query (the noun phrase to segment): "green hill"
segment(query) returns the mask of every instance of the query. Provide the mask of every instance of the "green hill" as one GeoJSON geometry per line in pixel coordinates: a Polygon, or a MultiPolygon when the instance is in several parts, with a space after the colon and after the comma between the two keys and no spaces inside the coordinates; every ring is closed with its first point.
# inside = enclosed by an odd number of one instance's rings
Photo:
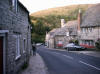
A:
{"type": "Polygon", "coordinates": [[[68,15],[72,12],[76,11],[78,9],[82,9],[83,11],[92,6],[94,4],[84,4],[80,5],[74,5],[66,6],[62,7],[52,8],[45,10],[39,11],[31,14],[31,16],[40,17],[42,17],[50,15],[68,15]]]}
{"type": "Polygon", "coordinates": [[[76,20],[77,18],[79,8],[80,10],[81,8],[83,14],[87,9],[93,5],[94,4],[83,4],[81,5],[73,5],[61,7],[46,9],[48,10],[44,10],[33,13],[30,15],[32,23],[33,22],[34,23],[39,19],[43,21],[44,25],[51,26],[51,28],[54,27],[52,28],[60,27],[60,19],[62,19],[62,18],[66,20],[66,22],[72,20],[76,20]]]}

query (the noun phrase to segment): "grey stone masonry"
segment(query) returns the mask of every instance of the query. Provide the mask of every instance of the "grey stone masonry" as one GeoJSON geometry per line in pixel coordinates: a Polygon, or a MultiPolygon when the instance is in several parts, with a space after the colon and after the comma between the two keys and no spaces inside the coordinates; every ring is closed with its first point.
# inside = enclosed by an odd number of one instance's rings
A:
{"type": "Polygon", "coordinates": [[[0,31],[5,30],[9,31],[7,32],[9,33],[5,33],[5,51],[2,52],[5,52],[5,57],[2,57],[6,60],[4,64],[5,64],[4,71],[6,72],[3,74],[18,74],[16,73],[20,70],[24,63],[28,62],[30,54],[31,44],[31,34],[30,29],[29,14],[28,10],[18,1],[16,0],[17,3],[15,4],[17,4],[15,8],[14,5],[13,7],[12,0],[0,0],[0,31]]]}

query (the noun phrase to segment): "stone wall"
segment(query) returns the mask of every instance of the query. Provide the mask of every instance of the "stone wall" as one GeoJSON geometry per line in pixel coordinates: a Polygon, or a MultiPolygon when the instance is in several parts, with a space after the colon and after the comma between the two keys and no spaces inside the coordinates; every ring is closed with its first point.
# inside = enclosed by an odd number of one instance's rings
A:
{"type": "Polygon", "coordinates": [[[25,63],[23,62],[28,62],[30,52],[31,46],[31,38],[30,27],[29,18],[28,20],[29,14],[27,10],[26,12],[26,10],[19,2],[18,5],[18,10],[17,12],[13,9],[11,4],[11,0],[0,0],[0,30],[9,30],[9,32],[6,37],[6,73],[9,74],[16,74],[21,68],[21,66],[25,63]],[[15,57],[16,59],[16,38],[14,36],[16,35],[20,35],[20,53],[21,55],[16,61],[15,57]],[[25,47],[24,44],[24,39],[25,41],[25,47]],[[26,50],[25,51],[25,52],[22,51],[26,50]]]}
{"type": "Polygon", "coordinates": [[[82,44],[82,40],[92,40],[94,45],[95,45],[95,43],[98,39],[99,37],[100,39],[100,27],[93,27],[91,32],[82,32],[81,30],[81,34],[79,40],[80,38],[80,44],[82,44]]]}

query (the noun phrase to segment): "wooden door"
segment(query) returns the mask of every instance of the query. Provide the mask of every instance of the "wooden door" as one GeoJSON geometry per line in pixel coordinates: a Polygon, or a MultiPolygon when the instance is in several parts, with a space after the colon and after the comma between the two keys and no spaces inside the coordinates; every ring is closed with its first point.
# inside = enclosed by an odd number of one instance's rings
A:
{"type": "Polygon", "coordinates": [[[0,37],[0,74],[3,74],[3,37],[0,37]]]}

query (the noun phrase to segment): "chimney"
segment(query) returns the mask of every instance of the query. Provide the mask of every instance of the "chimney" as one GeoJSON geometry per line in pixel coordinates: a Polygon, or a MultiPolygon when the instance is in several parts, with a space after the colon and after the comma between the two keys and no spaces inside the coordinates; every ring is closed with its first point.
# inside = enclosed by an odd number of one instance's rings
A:
{"type": "Polygon", "coordinates": [[[79,9],[78,18],[77,17],[78,23],[78,30],[80,33],[80,29],[81,19],[82,21],[81,16],[81,9],[79,9]]]}
{"type": "Polygon", "coordinates": [[[61,27],[64,27],[65,25],[65,20],[63,19],[61,19],[61,27]]]}

